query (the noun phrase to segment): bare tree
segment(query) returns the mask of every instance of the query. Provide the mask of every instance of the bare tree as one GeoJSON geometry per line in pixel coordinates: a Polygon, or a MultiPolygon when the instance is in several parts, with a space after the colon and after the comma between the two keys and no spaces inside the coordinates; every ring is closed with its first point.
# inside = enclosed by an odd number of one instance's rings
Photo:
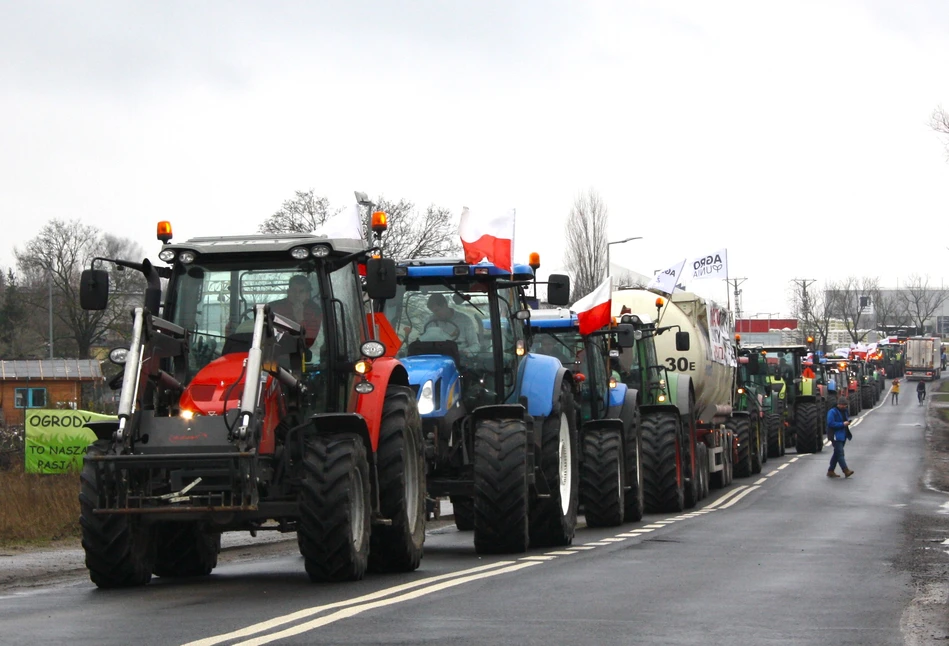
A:
{"type": "Polygon", "coordinates": [[[946,113],[941,106],[938,106],[931,115],[930,120],[930,127],[935,131],[943,136],[948,157],[949,155],[949,114],[946,113]]]}
{"type": "MultiPolygon", "coordinates": [[[[432,204],[427,207],[423,216],[416,209],[414,203],[404,199],[393,202],[380,196],[374,209],[386,212],[388,220],[388,229],[382,236],[380,245],[384,254],[389,257],[401,259],[458,256],[461,252],[461,247],[457,224],[449,209],[432,204]]],[[[368,231],[370,213],[367,211],[364,215],[368,231]]]]}
{"type": "Polygon", "coordinates": [[[634,276],[632,271],[627,270],[613,276],[613,290],[626,289],[643,289],[648,285],[648,281],[646,281],[641,277],[634,276]]]}
{"type": "Polygon", "coordinates": [[[574,301],[593,291],[603,279],[607,270],[606,264],[608,213],[607,207],[595,189],[590,188],[576,197],[566,224],[566,242],[565,265],[573,274],[573,289],[572,300],[574,301]]]}
{"type": "Polygon", "coordinates": [[[913,273],[907,280],[904,288],[898,292],[898,298],[899,306],[905,310],[912,324],[915,325],[919,334],[925,333],[925,323],[938,311],[949,296],[949,291],[939,288],[930,287],[928,274],[925,278],[913,273]]]}
{"type": "Polygon", "coordinates": [[[286,233],[290,232],[307,233],[323,225],[328,218],[338,213],[339,209],[331,212],[328,198],[321,196],[316,196],[312,188],[307,191],[296,191],[294,197],[284,202],[280,209],[266,219],[258,228],[259,233],[286,233]]]}
{"type": "MultiPolygon", "coordinates": [[[[412,202],[404,199],[393,201],[380,197],[372,209],[366,208],[361,210],[364,236],[370,229],[371,212],[376,209],[387,213],[388,230],[381,237],[381,248],[387,256],[395,258],[413,258],[458,255],[461,251],[460,238],[457,232],[457,226],[449,209],[431,204],[423,213],[419,213],[412,202]]],[[[281,208],[262,223],[257,229],[262,233],[310,232],[325,224],[326,220],[340,213],[343,208],[333,208],[328,198],[314,195],[314,189],[307,191],[296,191],[294,197],[284,202],[281,208]]]]}
{"type": "Polygon", "coordinates": [[[833,303],[839,287],[833,282],[825,282],[822,289],[818,290],[809,287],[809,282],[794,283],[791,294],[791,312],[793,316],[804,322],[804,334],[811,334],[815,337],[816,347],[827,350],[828,338],[833,317],[833,303]]]}
{"type": "Polygon", "coordinates": [[[44,317],[53,321],[53,339],[46,332],[45,352],[38,352],[38,348],[26,349],[25,353],[34,356],[45,356],[51,342],[56,356],[89,358],[93,347],[104,342],[110,334],[126,335],[129,327],[129,305],[135,298],[139,303],[144,290],[144,278],[136,271],[111,271],[110,286],[115,297],[110,299],[109,307],[102,311],[86,311],[81,308],[78,297],[81,270],[90,266],[94,257],[138,259],[144,255],[139,244],[111,235],[104,235],[95,227],[76,221],[66,222],[55,219],[47,223],[36,237],[28,241],[23,251],[15,249],[17,265],[24,282],[24,300],[38,316],[31,322],[39,331],[49,329],[41,323],[44,317]]]}
{"type": "Polygon", "coordinates": [[[905,307],[901,305],[898,292],[889,294],[885,291],[879,290],[872,296],[876,327],[880,332],[885,334],[889,330],[895,328],[906,327],[911,324],[911,320],[905,307]]]}
{"type": "Polygon", "coordinates": [[[859,343],[867,337],[869,330],[867,313],[869,309],[872,294],[879,292],[879,282],[877,278],[850,276],[835,285],[833,292],[832,310],[835,317],[841,320],[854,343],[859,343]]]}

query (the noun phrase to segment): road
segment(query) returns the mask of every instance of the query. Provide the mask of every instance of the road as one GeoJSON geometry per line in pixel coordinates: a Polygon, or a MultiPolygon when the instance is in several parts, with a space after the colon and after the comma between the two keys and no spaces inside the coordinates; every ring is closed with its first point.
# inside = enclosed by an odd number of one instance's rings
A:
{"type": "Polygon", "coordinates": [[[908,567],[919,535],[932,542],[931,557],[949,564],[949,552],[919,523],[949,514],[949,497],[922,486],[924,409],[907,395],[897,407],[884,402],[858,418],[846,454],[855,476],[832,480],[825,477],[830,451],[768,460],[762,475],[744,479],[684,514],[648,515],[642,522],[611,529],[579,529],[573,546],[559,550],[538,550],[508,558],[476,556],[470,535],[446,526],[429,532],[422,568],[410,575],[370,576],[357,584],[310,585],[292,540],[258,558],[223,563],[208,579],[183,581],[155,580],[146,588],[103,592],[79,576],[56,584],[0,595],[0,642],[40,644],[421,644],[780,644],[944,644],[908,567]]]}

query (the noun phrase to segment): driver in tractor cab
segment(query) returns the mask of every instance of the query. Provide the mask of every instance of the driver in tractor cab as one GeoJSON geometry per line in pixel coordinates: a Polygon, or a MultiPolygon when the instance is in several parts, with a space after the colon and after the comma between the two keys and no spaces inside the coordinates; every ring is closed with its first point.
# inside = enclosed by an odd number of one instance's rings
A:
{"type": "Polygon", "coordinates": [[[289,280],[286,298],[271,302],[270,307],[274,313],[294,321],[304,328],[305,343],[307,347],[311,346],[319,333],[322,321],[322,314],[319,307],[311,298],[311,285],[308,278],[301,274],[295,274],[289,280]]]}
{"type": "Polygon", "coordinates": [[[434,293],[428,298],[427,307],[433,314],[425,325],[425,330],[437,329],[446,335],[447,339],[457,343],[459,351],[464,354],[469,354],[479,352],[480,344],[473,320],[468,316],[450,307],[445,296],[439,293],[434,293]]]}

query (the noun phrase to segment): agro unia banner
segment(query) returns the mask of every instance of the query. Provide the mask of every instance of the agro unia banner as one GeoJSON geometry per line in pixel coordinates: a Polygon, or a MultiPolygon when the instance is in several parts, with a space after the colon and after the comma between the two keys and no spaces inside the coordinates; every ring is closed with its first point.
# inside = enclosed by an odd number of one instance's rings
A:
{"type": "Polygon", "coordinates": [[[82,459],[88,445],[96,440],[95,434],[84,425],[89,421],[116,420],[115,416],[102,415],[93,412],[78,410],[57,410],[33,409],[27,411],[25,419],[25,472],[30,473],[54,474],[80,470],[82,466],[82,459]]]}

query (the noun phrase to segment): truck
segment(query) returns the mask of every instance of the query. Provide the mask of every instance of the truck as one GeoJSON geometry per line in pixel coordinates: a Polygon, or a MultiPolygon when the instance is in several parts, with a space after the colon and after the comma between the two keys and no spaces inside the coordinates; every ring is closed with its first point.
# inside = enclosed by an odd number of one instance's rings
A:
{"type": "MultiPolygon", "coordinates": [[[[102,263],[142,272],[147,282],[143,304],[132,311],[131,343],[124,353],[117,420],[89,424],[98,439],[87,449],[80,477],[80,522],[86,563],[91,579],[100,589],[144,585],[153,577],[204,576],[215,568],[222,531],[295,531],[307,575],[314,582],[358,580],[368,571],[412,572],[421,562],[425,533],[423,440],[416,402],[406,371],[380,339],[392,335],[385,318],[365,308],[360,274],[365,273],[365,291],[373,297],[395,292],[394,261],[376,256],[364,241],[300,234],[201,237],[173,243],[170,222],[158,226],[163,266],[121,259],[97,259],[81,276],[80,299],[85,310],[104,310],[109,298],[109,272],[102,263]],[[313,314],[305,324],[276,312],[291,296],[288,285],[310,288],[303,307],[313,314]]],[[[373,217],[373,231],[385,230],[381,213],[373,217]]]]}
{"type": "Polygon", "coordinates": [[[723,487],[731,483],[740,444],[750,442],[750,425],[748,415],[733,415],[733,401],[736,391],[736,364],[730,318],[723,308],[692,293],[678,293],[667,299],[645,289],[624,289],[612,293],[612,312],[623,322],[639,323],[643,337],[653,339],[652,356],[645,356],[639,370],[649,373],[642,383],[643,394],[655,394],[655,400],[641,406],[644,480],[647,511],[675,511],[694,506],[702,494],[701,477],[706,472],[710,486],[723,487]]]}
{"type": "Polygon", "coordinates": [[[644,513],[643,473],[641,467],[642,440],[637,399],[638,391],[615,378],[620,351],[633,353],[636,342],[632,326],[625,324],[605,327],[586,335],[580,335],[577,314],[561,308],[531,311],[531,351],[557,358],[573,375],[580,457],[580,505],[588,527],[614,526],[640,520],[644,513]]]}
{"type": "MultiPolygon", "coordinates": [[[[424,258],[399,261],[396,268],[398,289],[383,305],[385,314],[397,332],[400,346],[397,355],[405,367],[421,414],[425,445],[426,488],[430,498],[449,497],[459,529],[472,529],[476,553],[487,554],[524,552],[529,546],[563,546],[573,542],[579,501],[578,443],[572,373],[553,357],[530,352],[530,314],[526,294],[535,282],[534,267],[516,262],[509,271],[487,262],[472,264],[462,259],[424,258]]],[[[554,274],[548,280],[548,300],[554,305],[565,305],[569,297],[569,276],[554,274]]]]}
{"type": "Polygon", "coordinates": [[[941,339],[932,337],[915,336],[907,338],[904,346],[905,358],[905,375],[907,380],[920,380],[933,381],[940,377],[941,357],[941,339]]]}

